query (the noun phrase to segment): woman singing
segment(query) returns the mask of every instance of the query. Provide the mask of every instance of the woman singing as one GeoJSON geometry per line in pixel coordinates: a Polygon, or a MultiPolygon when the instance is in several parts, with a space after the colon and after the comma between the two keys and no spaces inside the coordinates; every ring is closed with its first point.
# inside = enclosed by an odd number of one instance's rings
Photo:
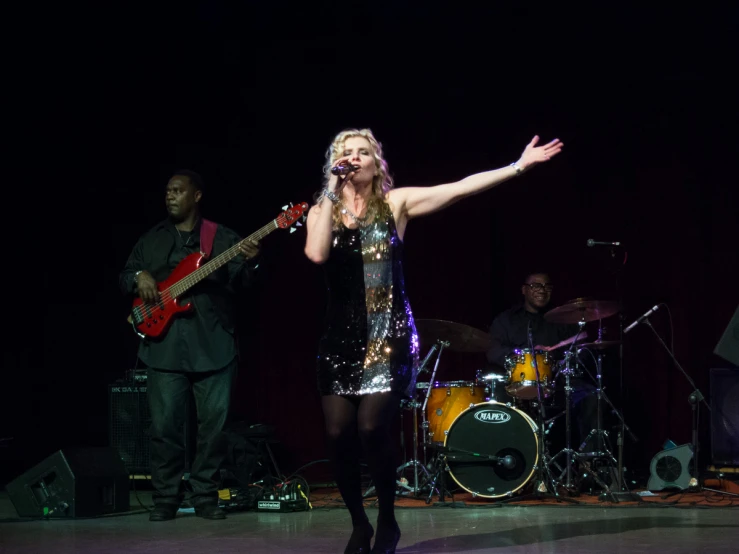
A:
{"type": "Polygon", "coordinates": [[[540,147],[536,136],[526,147],[519,160],[509,166],[469,176],[457,182],[435,186],[394,188],[380,144],[369,129],[350,129],[337,134],[327,152],[323,188],[308,215],[305,253],[312,262],[324,265],[329,295],[326,328],[318,347],[318,383],[325,419],[329,452],[339,490],[352,518],[353,532],[344,553],[368,553],[374,531],[363,508],[360,475],[360,451],[364,452],[377,493],[379,509],[375,542],[371,552],[393,553],[401,536],[394,514],[395,462],[389,430],[403,398],[411,396],[415,384],[419,347],[412,312],[405,290],[403,268],[403,236],[410,219],[436,212],[463,198],[489,189],[558,154],[564,145],[556,139],[540,147]]]}

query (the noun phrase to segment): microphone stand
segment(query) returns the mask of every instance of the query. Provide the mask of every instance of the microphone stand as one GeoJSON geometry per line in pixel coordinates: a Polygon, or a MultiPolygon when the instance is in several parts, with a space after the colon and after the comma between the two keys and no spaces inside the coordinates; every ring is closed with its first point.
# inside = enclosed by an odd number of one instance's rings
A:
{"type": "Polygon", "coordinates": [[[481,453],[455,447],[445,446],[439,446],[437,450],[447,455],[447,459],[451,461],[464,461],[468,463],[472,461],[480,461],[481,463],[494,462],[508,469],[515,467],[516,462],[510,455],[504,456],[499,456],[481,453]],[[457,460],[453,458],[453,453],[465,454],[472,457],[474,460],[457,460]]]}
{"type": "MultiPolygon", "coordinates": [[[[622,282],[618,275],[616,279],[619,309],[619,393],[622,407],[625,403],[624,400],[623,371],[624,365],[623,361],[624,345],[624,312],[622,288],[622,282]]],[[[623,452],[625,429],[625,419],[622,413],[621,418],[621,428],[618,433],[617,440],[618,455],[617,472],[617,480],[616,484],[617,488],[616,494],[626,493],[627,498],[620,498],[627,500],[634,496],[625,486],[623,468],[623,452]]],[[[615,252],[612,248],[611,254],[615,259],[615,252]]]]}
{"type": "MultiPolygon", "coordinates": [[[[626,264],[628,253],[624,250],[624,258],[615,272],[619,318],[619,393],[622,409],[620,413],[607,398],[605,398],[612,410],[620,419],[620,427],[617,437],[617,450],[616,490],[611,490],[609,495],[617,501],[642,501],[641,497],[631,492],[625,484],[623,462],[623,454],[625,438],[627,432],[633,441],[638,442],[637,438],[625,422],[623,407],[626,403],[624,397],[624,302],[623,285],[624,269],[626,264]]],[[[610,257],[616,261],[616,245],[612,245],[610,249],[610,257]]]]}

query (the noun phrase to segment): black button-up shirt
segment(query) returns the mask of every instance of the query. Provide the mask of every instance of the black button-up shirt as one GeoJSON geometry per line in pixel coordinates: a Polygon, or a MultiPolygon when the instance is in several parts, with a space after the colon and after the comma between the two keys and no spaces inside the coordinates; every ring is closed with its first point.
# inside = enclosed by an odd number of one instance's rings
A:
{"type": "MultiPolygon", "coordinates": [[[[222,369],[232,362],[237,354],[233,308],[235,295],[239,287],[249,285],[253,280],[257,264],[256,258],[244,262],[244,255],[239,255],[188,290],[180,299],[180,303],[193,302],[194,310],[176,315],[164,336],[157,339],[143,339],[140,345],[138,356],[149,368],[173,371],[212,371],[222,369]]],[[[139,239],[119,277],[120,288],[124,293],[136,295],[135,272],[146,269],[158,283],[165,280],[180,262],[188,255],[200,251],[200,219],[191,232],[178,231],[170,220],[165,220],[154,227],[139,239]]],[[[214,239],[211,259],[228,249],[241,240],[235,232],[219,224],[214,239]]]]}
{"type": "Polygon", "coordinates": [[[528,333],[528,327],[530,322],[534,346],[552,346],[577,334],[579,325],[573,324],[559,324],[546,321],[541,313],[535,314],[527,311],[522,304],[503,312],[495,318],[490,328],[491,346],[486,354],[487,360],[492,364],[502,369],[505,369],[505,358],[518,348],[529,348],[528,333]]]}

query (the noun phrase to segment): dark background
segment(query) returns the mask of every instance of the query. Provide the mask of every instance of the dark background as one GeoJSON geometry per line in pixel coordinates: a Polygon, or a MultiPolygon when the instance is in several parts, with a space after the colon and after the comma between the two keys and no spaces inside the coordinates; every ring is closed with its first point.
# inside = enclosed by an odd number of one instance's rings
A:
{"type": "MultiPolygon", "coordinates": [[[[565,142],[563,154],[519,179],[410,224],[405,241],[407,286],[416,318],[446,319],[486,330],[495,315],[519,299],[521,276],[531,268],[549,270],[556,284],[553,306],[578,296],[617,301],[620,281],[626,324],[658,302],[668,302],[673,321],[663,309],[651,319],[666,341],[673,330],[676,356],[708,398],[710,368],[730,365],[711,353],[737,306],[739,216],[737,173],[737,9],[657,9],[615,4],[593,8],[532,7],[445,8],[419,3],[313,4],[197,2],[192,7],[124,4],[9,15],[15,38],[8,73],[13,99],[8,106],[14,125],[8,163],[21,162],[21,172],[6,189],[7,292],[0,437],[14,437],[0,449],[0,477],[5,482],[63,446],[107,444],[107,386],[135,364],[136,338],[125,321],[130,303],[117,290],[117,276],[137,238],[164,216],[164,187],[173,170],[184,167],[201,172],[207,184],[203,214],[246,235],[273,219],[285,203],[309,201],[320,185],[324,153],[334,134],[346,127],[370,127],[382,143],[398,186],[439,184],[514,162],[533,135],[565,142]],[[625,251],[585,247],[586,239],[623,242],[625,251]]],[[[276,426],[283,472],[324,456],[320,404],[315,385],[314,359],[325,303],[322,273],[303,256],[304,232],[276,232],[264,240],[264,283],[240,299],[242,364],[234,396],[233,418],[276,426]]],[[[605,374],[611,391],[640,440],[625,447],[627,463],[643,470],[667,438],[679,444],[690,442],[689,385],[644,325],[626,336],[622,399],[615,352],[608,352],[605,374]]],[[[485,364],[483,355],[449,353],[442,356],[439,379],[470,379],[485,364]]],[[[707,410],[702,411],[703,462],[710,462],[707,410]]],[[[618,333],[618,316],[605,321],[609,339],[618,333]]]]}

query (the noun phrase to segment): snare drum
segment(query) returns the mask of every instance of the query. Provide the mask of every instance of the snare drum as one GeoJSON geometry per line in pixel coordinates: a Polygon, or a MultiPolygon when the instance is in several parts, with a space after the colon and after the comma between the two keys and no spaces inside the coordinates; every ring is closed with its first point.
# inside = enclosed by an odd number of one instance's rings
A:
{"type": "MultiPolygon", "coordinates": [[[[506,357],[505,364],[508,374],[508,383],[505,389],[512,397],[529,400],[537,398],[536,374],[530,349],[516,349],[512,355],[506,357]]],[[[541,381],[542,397],[548,397],[553,393],[554,389],[549,353],[537,349],[535,356],[541,381]]]]}
{"type": "Polygon", "coordinates": [[[429,437],[432,442],[441,443],[445,440],[445,433],[449,428],[451,424],[460,413],[472,406],[479,403],[485,402],[485,387],[470,381],[453,381],[449,382],[435,382],[429,396],[426,411],[429,428],[429,437]]]}
{"type": "Polygon", "coordinates": [[[489,370],[477,369],[475,383],[480,386],[484,387],[484,393],[485,401],[489,401],[493,400],[498,402],[505,403],[509,402],[513,399],[507,393],[505,389],[508,379],[506,375],[492,372],[489,370]]]}

